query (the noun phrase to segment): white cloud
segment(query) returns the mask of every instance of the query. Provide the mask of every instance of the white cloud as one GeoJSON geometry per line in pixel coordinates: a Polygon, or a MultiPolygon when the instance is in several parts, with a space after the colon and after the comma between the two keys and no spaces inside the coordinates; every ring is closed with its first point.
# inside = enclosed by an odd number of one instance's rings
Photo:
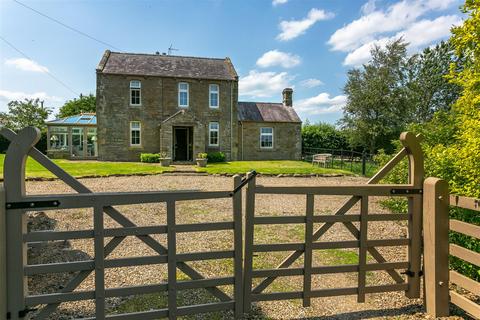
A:
{"type": "Polygon", "coordinates": [[[278,40],[283,41],[287,41],[295,38],[303,34],[318,21],[331,19],[335,15],[320,9],[312,8],[304,19],[299,20],[281,21],[279,26],[281,33],[277,37],[278,40]]]}
{"type": "Polygon", "coordinates": [[[60,97],[48,95],[46,92],[42,92],[28,93],[17,91],[0,90],[0,99],[7,101],[17,100],[30,99],[34,99],[38,98],[42,100],[53,102],[60,102],[64,101],[64,99],[60,97]]]}
{"type": "Polygon", "coordinates": [[[313,97],[305,99],[300,100],[295,103],[295,109],[300,112],[304,114],[315,115],[332,113],[336,113],[341,111],[346,104],[348,98],[344,95],[339,95],[331,98],[329,93],[324,92],[313,97]]]}
{"type": "Polygon", "coordinates": [[[289,1],[287,0],[272,0],[272,5],[275,6],[287,3],[289,1]]]}
{"type": "Polygon", "coordinates": [[[290,84],[294,77],[289,75],[287,72],[259,72],[255,70],[251,70],[249,74],[239,79],[239,95],[257,98],[276,96],[280,97],[283,89],[287,87],[292,87],[290,84]]]}
{"type": "Polygon", "coordinates": [[[363,15],[358,19],[337,30],[330,38],[328,42],[334,51],[341,51],[348,52],[354,50],[367,43],[377,40],[377,37],[383,33],[399,31],[406,28],[420,17],[426,13],[433,10],[444,10],[457,0],[403,0],[389,6],[385,11],[375,10],[363,15]]]}
{"type": "Polygon", "coordinates": [[[12,66],[20,70],[26,71],[35,72],[45,73],[49,71],[47,67],[43,66],[32,60],[24,58],[11,58],[13,59],[8,59],[5,61],[5,65],[10,66],[12,66]]]}
{"type": "Polygon", "coordinates": [[[311,79],[307,79],[300,82],[300,85],[304,86],[302,87],[313,88],[324,84],[323,83],[321,80],[313,78],[309,78],[311,79]]]}
{"type": "Polygon", "coordinates": [[[450,28],[454,25],[459,25],[462,21],[460,17],[455,15],[450,15],[448,16],[441,16],[433,20],[422,20],[414,23],[408,28],[397,33],[393,36],[371,41],[350,52],[344,60],[344,65],[354,66],[358,66],[369,61],[371,57],[370,52],[374,45],[384,48],[387,43],[401,37],[409,44],[408,48],[409,52],[414,52],[442,39],[447,38],[450,34],[450,28]]]}
{"type": "Polygon", "coordinates": [[[376,0],[368,0],[361,8],[361,12],[365,15],[367,15],[375,11],[376,7],[376,0]]]}
{"type": "Polygon", "coordinates": [[[264,68],[268,67],[277,66],[281,66],[285,68],[290,68],[298,65],[301,61],[300,56],[276,50],[270,50],[262,55],[256,62],[257,66],[264,68]]]}

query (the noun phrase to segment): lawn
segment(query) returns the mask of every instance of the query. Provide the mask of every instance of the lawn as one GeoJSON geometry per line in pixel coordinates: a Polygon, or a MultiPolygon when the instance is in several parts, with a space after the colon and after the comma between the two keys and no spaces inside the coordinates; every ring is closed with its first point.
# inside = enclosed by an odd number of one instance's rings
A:
{"type": "MultiPolygon", "coordinates": [[[[96,176],[126,175],[131,174],[156,174],[173,170],[173,168],[163,167],[157,164],[140,163],[132,162],[112,162],[90,161],[73,161],[61,159],[53,159],[54,162],[71,175],[75,177],[96,176]]],[[[26,168],[26,177],[33,178],[50,178],[55,176],[34,160],[28,157],[26,168]]],[[[3,167],[5,155],[0,153],[0,175],[3,179],[3,167]]]]}
{"type": "Polygon", "coordinates": [[[278,161],[237,161],[218,163],[209,163],[206,168],[197,168],[197,171],[202,172],[206,172],[212,174],[231,174],[244,173],[255,169],[258,173],[267,174],[338,174],[351,175],[352,173],[346,170],[325,168],[314,166],[310,163],[302,161],[276,160],[278,161]]]}

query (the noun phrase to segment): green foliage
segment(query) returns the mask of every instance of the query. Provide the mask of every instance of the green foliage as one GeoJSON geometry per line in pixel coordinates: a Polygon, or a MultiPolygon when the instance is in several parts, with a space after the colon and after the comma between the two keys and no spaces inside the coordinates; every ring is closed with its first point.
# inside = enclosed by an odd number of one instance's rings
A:
{"type": "Polygon", "coordinates": [[[342,149],[348,149],[349,147],[346,136],[341,130],[337,129],[334,125],[320,122],[316,124],[305,123],[302,129],[302,146],[304,149],[315,148],[342,149]]]}
{"type": "Polygon", "coordinates": [[[386,45],[385,49],[375,46],[371,51],[372,59],[368,64],[364,64],[362,69],[353,69],[348,72],[348,79],[344,89],[348,99],[344,111],[343,117],[340,122],[348,135],[350,143],[355,146],[363,146],[373,153],[380,148],[390,148],[390,141],[398,136],[404,125],[404,117],[407,112],[407,105],[403,85],[404,81],[406,54],[406,44],[401,38],[386,45]]]}
{"type": "Polygon", "coordinates": [[[96,97],[92,94],[87,95],[87,96],[80,94],[79,99],[75,98],[72,100],[67,101],[64,105],[60,108],[58,116],[59,118],[63,118],[84,113],[96,113],[96,97]]]}
{"type": "Polygon", "coordinates": [[[197,159],[206,159],[208,155],[206,154],[208,153],[198,153],[197,155],[197,159]]]}
{"type": "Polygon", "coordinates": [[[18,131],[28,126],[34,126],[43,131],[47,128],[45,122],[51,113],[51,109],[44,107],[43,102],[38,99],[26,99],[23,101],[10,101],[8,104],[8,112],[0,112],[0,119],[6,127],[16,131],[18,131]]]}
{"type": "Polygon", "coordinates": [[[347,83],[344,90],[348,98],[343,117],[340,122],[342,126],[346,131],[350,143],[355,146],[362,146],[369,149],[371,153],[382,148],[389,152],[394,150],[391,140],[396,139],[400,133],[411,123],[421,123],[431,120],[436,111],[449,111],[454,101],[458,98],[460,91],[460,85],[448,81],[449,64],[454,61],[452,46],[448,43],[441,43],[432,48],[427,48],[421,53],[408,58],[405,49],[406,43],[399,39],[390,43],[383,50],[377,47],[372,50],[372,61],[364,65],[362,69],[349,70],[347,83]]]}
{"type": "Polygon", "coordinates": [[[222,152],[209,152],[207,155],[208,162],[210,163],[225,162],[226,158],[224,153],[222,152]]]}
{"type": "Polygon", "coordinates": [[[148,163],[159,163],[160,161],[160,154],[156,153],[142,153],[141,152],[140,157],[141,162],[148,163]]]}

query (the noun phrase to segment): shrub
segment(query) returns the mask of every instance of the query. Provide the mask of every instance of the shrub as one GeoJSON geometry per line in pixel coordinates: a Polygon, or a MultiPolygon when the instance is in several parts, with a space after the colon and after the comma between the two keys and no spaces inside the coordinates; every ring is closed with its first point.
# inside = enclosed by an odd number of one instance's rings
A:
{"type": "Polygon", "coordinates": [[[219,162],[224,162],[226,159],[225,154],[222,152],[211,152],[210,154],[209,152],[207,156],[208,162],[212,163],[219,162]]]}
{"type": "Polygon", "coordinates": [[[197,155],[197,159],[206,159],[207,157],[207,153],[198,153],[197,155]]]}
{"type": "Polygon", "coordinates": [[[140,156],[140,158],[141,162],[150,163],[159,163],[160,161],[160,155],[155,153],[142,153],[140,156]]]}

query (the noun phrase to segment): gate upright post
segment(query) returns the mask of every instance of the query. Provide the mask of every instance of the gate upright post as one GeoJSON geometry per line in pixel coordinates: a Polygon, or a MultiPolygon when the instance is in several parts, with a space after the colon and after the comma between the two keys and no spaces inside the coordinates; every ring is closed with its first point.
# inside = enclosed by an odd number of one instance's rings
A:
{"type": "Polygon", "coordinates": [[[424,214],[423,218],[424,232],[424,244],[425,294],[424,301],[427,313],[435,318],[449,316],[449,237],[449,196],[448,185],[446,181],[436,178],[427,178],[424,184],[424,214]]]}
{"type": "MultiPolygon", "coordinates": [[[[234,294],[234,299],[235,303],[234,314],[236,319],[240,319],[243,314],[243,239],[242,226],[243,222],[242,217],[242,191],[241,189],[233,195],[233,208],[234,230],[234,294]]],[[[234,189],[240,185],[241,181],[241,175],[234,175],[234,189]]]]}
{"type": "MultiPolygon", "coordinates": [[[[408,232],[411,243],[408,247],[408,254],[410,266],[408,271],[408,288],[405,295],[409,298],[420,298],[420,279],[421,265],[422,243],[422,222],[423,200],[422,193],[408,197],[408,212],[410,216],[410,220],[408,226],[408,232]]],[[[410,132],[403,132],[400,137],[400,141],[406,149],[409,162],[409,173],[408,182],[413,188],[422,189],[424,180],[424,160],[419,138],[410,132]]]]}
{"type": "Polygon", "coordinates": [[[253,261],[253,253],[254,231],[255,198],[256,176],[251,177],[252,173],[247,174],[247,178],[251,178],[247,185],[246,194],[246,203],[245,226],[245,245],[244,268],[244,300],[243,298],[244,306],[243,311],[247,313],[251,308],[252,275],[253,261]]]}
{"type": "Polygon", "coordinates": [[[7,291],[6,260],[7,256],[6,251],[6,211],[5,204],[6,206],[5,195],[5,191],[3,185],[4,184],[0,184],[0,317],[7,315],[7,291]]]}

